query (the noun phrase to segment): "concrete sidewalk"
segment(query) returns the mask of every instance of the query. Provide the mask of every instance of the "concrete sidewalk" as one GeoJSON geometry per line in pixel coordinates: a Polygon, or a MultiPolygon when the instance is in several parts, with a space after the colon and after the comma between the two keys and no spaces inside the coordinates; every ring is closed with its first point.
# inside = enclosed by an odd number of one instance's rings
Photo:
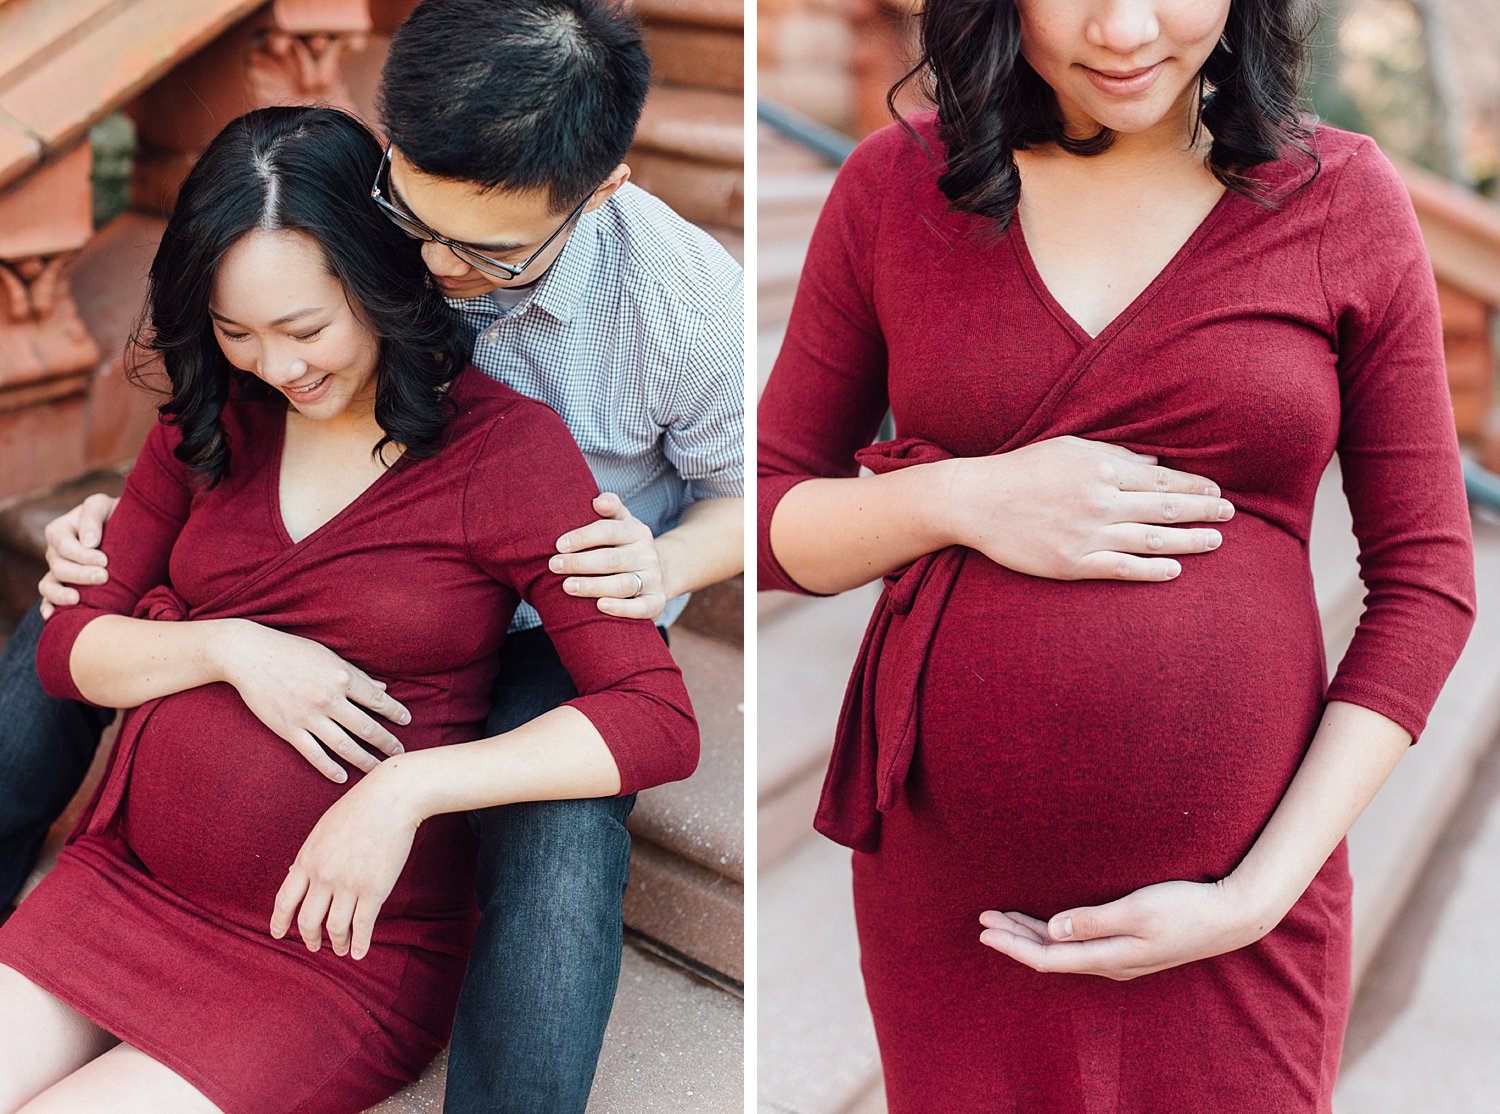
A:
{"type": "Polygon", "coordinates": [[[1334,1106],[1335,1114],[1405,1114],[1417,1110],[1441,1111],[1445,1114],[1483,1114],[1500,1108],[1500,951],[1500,793],[1500,742],[1498,738],[1477,766],[1471,784],[1365,978],[1353,1008],[1334,1106]]]}

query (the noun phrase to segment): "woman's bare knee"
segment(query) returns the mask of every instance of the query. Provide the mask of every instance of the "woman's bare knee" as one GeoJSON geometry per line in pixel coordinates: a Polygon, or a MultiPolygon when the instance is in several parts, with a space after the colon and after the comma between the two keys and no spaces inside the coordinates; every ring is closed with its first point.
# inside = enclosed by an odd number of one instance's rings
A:
{"type": "Polygon", "coordinates": [[[0,964],[0,1114],[9,1114],[117,1043],[117,1039],[12,968],[0,964]]]}
{"type": "Polygon", "coordinates": [[[22,1107],[19,1114],[77,1114],[80,1110],[103,1114],[219,1114],[219,1109],[191,1084],[170,1068],[130,1045],[121,1043],[81,1067],[22,1107]]]}

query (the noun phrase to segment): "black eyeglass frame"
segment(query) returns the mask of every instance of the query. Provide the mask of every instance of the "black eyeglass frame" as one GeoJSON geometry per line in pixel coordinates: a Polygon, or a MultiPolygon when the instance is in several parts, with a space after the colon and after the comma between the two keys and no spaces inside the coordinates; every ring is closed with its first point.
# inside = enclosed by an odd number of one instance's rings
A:
{"type": "Polygon", "coordinates": [[[427,242],[436,242],[448,247],[460,260],[495,278],[512,280],[519,277],[556,240],[578,219],[593,194],[586,195],[551,235],[520,265],[509,264],[485,255],[466,245],[443,236],[423,223],[412,214],[399,208],[382,194],[381,185],[382,177],[387,177],[392,155],[392,147],[388,143],[370,190],[370,198],[392,222],[410,237],[427,242]]]}

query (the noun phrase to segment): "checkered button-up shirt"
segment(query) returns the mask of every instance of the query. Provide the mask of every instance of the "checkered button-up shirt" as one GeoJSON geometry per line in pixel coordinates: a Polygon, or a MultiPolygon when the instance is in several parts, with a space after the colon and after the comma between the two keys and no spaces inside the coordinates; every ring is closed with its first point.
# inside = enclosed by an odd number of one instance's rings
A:
{"type": "MultiPolygon", "coordinates": [[[[618,493],[632,513],[658,535],[675,527],[688,504],[701,499],[744,495],[743,274],[721,245],[650,195],[627,182],[598,209],[581,217],[557,260],[513,308],[489,296],[448,302],[474,339],[472,362],[483,372],[558,411],[572,433],[602,490],[618,493]]],[[[540,626],[537,612],[522,603],[511,629],[540,626]]],[[[670,601],[659,623],[673,622],[688,601],[686,595],[670,601]]]]}

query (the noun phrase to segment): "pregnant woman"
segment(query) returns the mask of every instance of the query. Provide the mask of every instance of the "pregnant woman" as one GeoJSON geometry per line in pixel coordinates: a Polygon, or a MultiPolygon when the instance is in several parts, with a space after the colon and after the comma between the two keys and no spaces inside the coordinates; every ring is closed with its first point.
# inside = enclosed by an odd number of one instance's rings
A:
{"type": "Polygon", "coordinates": [[[111,578],[47,622],[38,667],[53,694],[128,709],[105,780],[51,873],[0,930],[0,1111],[227,1111],[233,1114],[362,1111],[416,1077],[447,1040],[473,925],[474,839],[464,812],[502,802],[625,793],[691,772],[698,738],[680,676],[651,624],[605,616],[590,599],[568,597],[546,567],[559,535],[589,520],[597,487],[559,417],[463,365],[442,300],[428,283],[417,247],[368,200],[382,148],[354,119],[328,109],[262,109],[229,125],[188,176],[152,267],[146,342],[160,356],[172,388],[104,536],[111,578]],[[513,731],[480,739],[499,645],[520,599],[536,606],[581,696],[513,731]],[[368,772],[350,782],[322,745],[368,772]],[[385,752],[378,765],[352,739],[385,752]]]}
{"type": "Polygon", "coordinates": [[[1125,1114],[1328,1112],[1349,1002],[1350,884],[1343,836],[1421,727],[1473,621],[1472,553],[1430,271],[1402,184],[1371,140],[1298,120],[1299,5],[1258,0],[930,0],[922,13],[923,58],[938,111],[870,136],[846,164],[820,217],[784,346],[761,405],[761,586],[827,594],[886,577],[845,703],[817,827],[851,848],[862,964],[893,1112],[1125,1114]],[[1307,548],[1315,488],[1337,451],[1370,591],[1352,644],[1329,686],[1307,548]],[[899,439],[866,449],[889,405],[899,439]]]}

